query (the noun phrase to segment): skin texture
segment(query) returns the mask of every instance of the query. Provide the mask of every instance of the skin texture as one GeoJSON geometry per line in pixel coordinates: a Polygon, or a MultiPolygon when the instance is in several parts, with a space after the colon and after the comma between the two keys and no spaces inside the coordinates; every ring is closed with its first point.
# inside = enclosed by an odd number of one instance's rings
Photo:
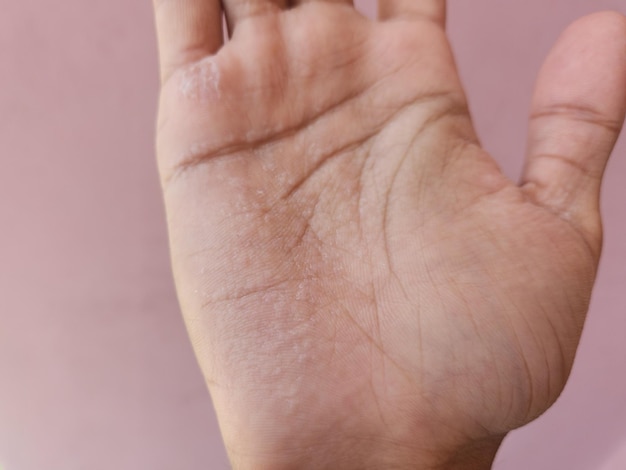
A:
{"type": "Polygon", "coordinates": [[[234,469],[488,469],[505,433],[536,418],[554,402],[566,383],[584,322],[600,255],[602,234],[598,203],[601,176],[623,122],[626,105],[626,19],[617,13],[599,13],[578,21],[563,34],[540,72],[531,111],[527,164],[520,182],[509,181],[477,141],[445,32],[445,3],[438,0],[382,0],[379,20],[367,20],[344,1],[311,1],[288,4],[266,0],[225,0],[230,41],[222,44],[221,5],[213,0],[154,0],[163,78],[156,144],[170,234],[173,269],[182,310],[196,354],[210,390],[234,469]]]}

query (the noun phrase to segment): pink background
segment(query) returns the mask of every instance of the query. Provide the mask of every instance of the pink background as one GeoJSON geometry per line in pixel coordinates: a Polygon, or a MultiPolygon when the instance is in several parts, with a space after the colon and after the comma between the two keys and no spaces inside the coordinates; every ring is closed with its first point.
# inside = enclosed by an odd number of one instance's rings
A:
{"type": "MultiPolygon", "coordinates": [[[[145,470],[228,469],[209,398],[193,358],[178,311],[169,271],[165,227],[153,155],[153,128],[157,88],[157,72],[150,3],[121,0],[66,0],[52,4],[38,0],[0,1],[0,157],[0,463],[7,470],[145,470]]],[[[509,436],[497,459],[496,470],[589,469],[614,470],[626,468],[626,295],[626,274],[626,147],[619,145],[609,169],[602,199],[607,229],[605,251],[593,303],[572,378],[559,402],[543,418],[509,436]]],[[[513,178],[519,173],[523,154],[527,106],[537,68],[558,34],[570,22],[584,13],[609,8],[626,13],[624,0],[451,0],[450,31],[483,141],[513,178]]]]}

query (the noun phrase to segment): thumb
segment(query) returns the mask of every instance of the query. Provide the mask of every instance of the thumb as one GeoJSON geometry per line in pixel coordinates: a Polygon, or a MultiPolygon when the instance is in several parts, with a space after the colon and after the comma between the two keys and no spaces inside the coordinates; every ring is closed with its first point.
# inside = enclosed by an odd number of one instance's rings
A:
{"type": "Polygon", "coordinates": [[[531,200],[566,220],[578,230],[595,253],[599,254],[602,236],[599,208],[599,197],[602,175],[621,129],[626,109],[626,17],[618,13],[604,12],[591,15],[577,21],[563,33],[544,64],[538,78],[531,108],[527,159],[521,186],[531,200]]]}

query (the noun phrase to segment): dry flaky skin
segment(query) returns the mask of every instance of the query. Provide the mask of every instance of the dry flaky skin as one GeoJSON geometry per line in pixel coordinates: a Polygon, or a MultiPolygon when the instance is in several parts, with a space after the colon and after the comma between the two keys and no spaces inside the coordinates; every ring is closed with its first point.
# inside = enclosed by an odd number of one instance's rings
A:
{"type": "Polygon", "coordinates": [[[236,21],[233,39],[215,54],[205,54],[200,44],[182,44],[176,57],[172,52],[176,31],[164,18],[176,2],[161,1],[157,7],[164,76],[158,132],[159,162],[168,217],[173,267],[182,308],[202,371],[207,379],[233,466],[242,469],[371,469],[488,468],[503,435],[546,411],[562,390],[573,361],[594,280],[601,244],[597,197],[600,176],[623,120],[626,40],[626,22],[619,14],[599,14],[576,23],[561,39],[540,77],[533,107],[528,165],[521,186],[507,180],[476,139],[444,30],[435,17],[414,15],[374,23],[344,4],[315,2],[286,11],[274,9],[236,21]]]}

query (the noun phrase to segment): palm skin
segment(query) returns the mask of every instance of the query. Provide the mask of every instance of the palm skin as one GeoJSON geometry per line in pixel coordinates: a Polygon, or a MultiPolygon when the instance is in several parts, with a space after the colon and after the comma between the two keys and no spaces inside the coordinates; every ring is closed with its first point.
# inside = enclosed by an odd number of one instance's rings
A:
{"type": "Polygon", "coordinates": [[[441,21],[428,15],[401,15],[385,21],[369,21],[345,3],[311,2],[286,11],[277,7],[236,21],[231,41],[209,54],[196,44],[180,50],[175,60],[164,60],[158,140],[159,162],[168,217],[174,273],[182,309],[199,362],[211,392],[229,454],[235,468],[272,469],[488,468],[500,441],[507,432],[534,419],[551,405],[566,383],[582,328],[600,254],[601,232],[597,203],[600,176],[623,119],[625,93],[612,86],[600,93],[592,78],[578,85],[576,56],[586,52],[617,84],[626,82],[626,70],[616,62],[626,51],[626,23],[621,16],[606,13],[582,21],[563,37],[542,71],[535,100],[527,166],[521,185],[509,181],[478,143],[441,21]],[[577,40],[582,31],[592,33],[591,45],[613,44],[600,55],[577,40]],[[594,107],[575,98],[591,96],[594,107]],[[566,69],[568,82],[559,81],[566,69]]]}

